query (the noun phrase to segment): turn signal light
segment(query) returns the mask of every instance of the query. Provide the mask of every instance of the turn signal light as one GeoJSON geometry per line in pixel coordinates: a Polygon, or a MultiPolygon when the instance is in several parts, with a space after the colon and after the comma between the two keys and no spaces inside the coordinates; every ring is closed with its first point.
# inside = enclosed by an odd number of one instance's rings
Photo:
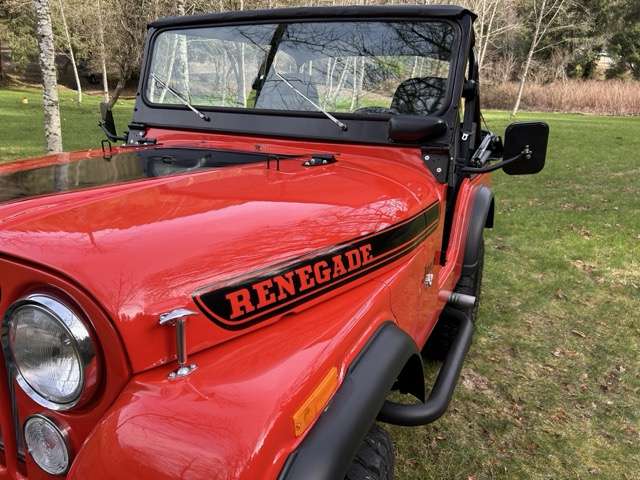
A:
{"type": "Polygon", "coordinates": [[[328,402],[337,389],[338,383],[338,371],[336,367],[333,367],[309,396],[293,416],[294,430],[296,436],[302,435],[306,430],[320,415],[328,402]]]}

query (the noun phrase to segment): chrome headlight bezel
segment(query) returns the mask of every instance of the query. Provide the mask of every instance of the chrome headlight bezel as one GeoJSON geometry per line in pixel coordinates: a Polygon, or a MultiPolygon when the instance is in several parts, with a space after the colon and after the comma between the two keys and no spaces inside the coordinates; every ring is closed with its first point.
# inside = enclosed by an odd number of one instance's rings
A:
{"type": "Polygon", "coordinates": [[[58,411],[68,410],[81,405],[91,398],[98,386],[98,366],[95,343],[82,313],[68,302],[48,293],[33,293],[22,298],[13,303],[6,312],[4,320],[3,348],[9,355],[16,372],[16,381],[21,388],[33,401],[46,408],[58,411]],[[40,392],[30,384],[22,373],[13,351],[8,337],[14,315],[22,308],[37,309],[49,316],[63,329],[68,337],[80,367],[80,377],[78,386],[74,392],[74,397],[62,403],[56,401],[44,392],[40,392]]]}

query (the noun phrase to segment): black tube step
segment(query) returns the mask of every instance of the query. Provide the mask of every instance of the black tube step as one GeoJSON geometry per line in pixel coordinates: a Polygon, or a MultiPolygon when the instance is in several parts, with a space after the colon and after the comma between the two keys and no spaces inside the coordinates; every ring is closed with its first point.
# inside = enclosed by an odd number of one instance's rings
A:
{"type": "Polygon", "coordinates": [[[473,323],[467,314],[451,307],[446,307],[442,314],[453,318],[459,322],[458,333],[449,350],[426,402],[419,404],[400,404],[386,400],[378,415],[377,420],[387,423],[404,426],[416,426],[425,425],[434,421],[441,417],[447,409],[458,381],[459,375],[471,343],[474,331],[473,323]]]}

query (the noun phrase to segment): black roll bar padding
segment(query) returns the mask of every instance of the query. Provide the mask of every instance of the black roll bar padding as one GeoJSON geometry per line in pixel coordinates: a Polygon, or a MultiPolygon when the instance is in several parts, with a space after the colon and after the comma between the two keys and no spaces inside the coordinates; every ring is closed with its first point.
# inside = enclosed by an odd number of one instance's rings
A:
{"type": "Polygon", "coordinates": [[[445,413],[451,400],[456,384],[473,336],[474,326],[468,314],[451,307],[446,307],[442,315],[453,317],[458,321],[458,333],[448,353],[426,402],[419,404],[400,404],[386,400],[378,415],[377,420],[387,423],[404,426],[416,426],[425,425],[438,419],[445,413]]]}

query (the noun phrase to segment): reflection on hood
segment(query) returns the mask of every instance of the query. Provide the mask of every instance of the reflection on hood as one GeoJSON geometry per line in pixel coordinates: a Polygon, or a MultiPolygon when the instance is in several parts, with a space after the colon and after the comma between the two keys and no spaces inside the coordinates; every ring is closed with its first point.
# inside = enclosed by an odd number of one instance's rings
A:
{"type": "Polygon", "coordinates": [[[89,158],[69,163],[52,165],[2,174],[0,174],[0,202],[100,186],[112,185],[140,179],[159,177],[212,168],[260,162],[264,162],[274,154],[221,150],[178,148],[153,148],[115,154],[110,156],[89,158]]]}

